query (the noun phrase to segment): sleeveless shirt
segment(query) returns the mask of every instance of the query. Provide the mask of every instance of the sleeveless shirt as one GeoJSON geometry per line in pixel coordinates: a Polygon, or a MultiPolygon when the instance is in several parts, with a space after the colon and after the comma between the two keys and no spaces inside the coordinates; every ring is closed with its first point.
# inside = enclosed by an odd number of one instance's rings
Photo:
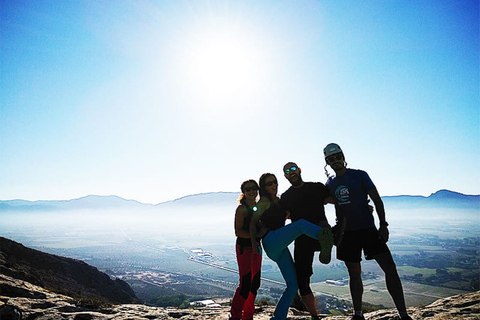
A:
{"type": "Polygon", "coordinates": [[[275,230],[280,228],[285,225],[286,215],[286,211],[281,208],[279,204],[272,201],[268,209],[264,211],[260,219],[263,226],[270,230],[275,230]]]}
{"type": "MultiPolygon", "coordinates": [[[[244,231],[249,232],[251,219],[253,214],[253,209],[248,205],[244,204],[247,210],[247,214],[244,216],[244,220],[242,228],[244,231]]],[[[251,247],[251,240],[252,239],[248,238],[237,237],[236,244],[245,247],[251,247]]]]}

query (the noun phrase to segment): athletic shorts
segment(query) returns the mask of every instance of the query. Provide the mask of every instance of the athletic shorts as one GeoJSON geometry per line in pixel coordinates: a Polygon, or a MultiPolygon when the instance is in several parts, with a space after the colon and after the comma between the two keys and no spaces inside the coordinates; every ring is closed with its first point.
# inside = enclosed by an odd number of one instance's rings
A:
{"type": "Polygon", "coordinates": [[[341,242],[337,249],[337,259],[347,262],[358,262],[362,261],[361,255],[363,250],[366,260],[372,260],[378,254],[391,251],[383,240],[379,238],[379,234],[377,228],[372,228],[368,229],[349,231],[345,231],[341,242]]]}

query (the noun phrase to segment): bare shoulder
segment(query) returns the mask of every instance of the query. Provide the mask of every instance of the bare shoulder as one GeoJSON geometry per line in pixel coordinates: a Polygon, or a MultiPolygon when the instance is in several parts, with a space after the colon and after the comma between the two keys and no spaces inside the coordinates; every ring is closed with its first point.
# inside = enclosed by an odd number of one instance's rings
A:
{"type": "Polygon", "coordinates": [[[246,214],[247,213],[247,209],[245,205],[241,204],[239,205],[238,205],[235,213],[237,214],[235,215],[242,215],[242,216],[246,214]]]}
{"type": "Polygon", "coordinates": [[[268,209],[268,208],[270,205],[270,200],[266,197],[260,197],[260,198],[257,204],[257,208],[262,211],[268,209]]]}

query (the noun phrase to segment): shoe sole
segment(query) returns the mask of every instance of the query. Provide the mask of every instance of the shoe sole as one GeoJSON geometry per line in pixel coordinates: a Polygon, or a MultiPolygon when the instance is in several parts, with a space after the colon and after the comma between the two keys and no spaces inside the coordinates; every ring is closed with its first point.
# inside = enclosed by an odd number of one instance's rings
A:
{"type": "Polygon", "coordinates": [[[319,259],[322,264],[326,264],[330,263],[331,259],[331,252],[333,245],[334,241],[333,240],[333,235],[330,228],[323,228],[320,232],[319,239],[321,250],[319,257],[319,259]]]}

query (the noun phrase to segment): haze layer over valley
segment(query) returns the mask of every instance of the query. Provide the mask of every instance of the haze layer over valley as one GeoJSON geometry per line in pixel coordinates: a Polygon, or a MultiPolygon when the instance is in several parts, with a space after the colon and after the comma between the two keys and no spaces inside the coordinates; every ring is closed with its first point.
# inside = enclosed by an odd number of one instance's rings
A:
{"type": "MultiPolygon", "coordinates": [[[[238,193],[222,192],[194,195],[156,205],[149,205],[113,196],[90,196],[68,201],[31,201],[16,200],[0,201],[0,235],[43,251],[83,260],[109,274],[126,280],[146,303],[157,304],[160,298],[181,293],[189,300],[207,298],[230,299],[238,279],[234,245],[233,219],[238,193]]],[[[390,246],[402,276],[408,305],[420,305],[451,295],[479,290],[478,269],[480,237],[479,209],[480,195],[472,196],[441,190],[428,197],[400,196],[384,198],[391,235],[390,246]]],[[[348,286],[346,270],[342,263],[335,259],[325,267],[315,260],[313,281],[315,293],[342,300],[349,300],[348,286]]],[[[378,292],[385,290],[380,271],[374,263],[364,262],[365,300],[375,305],[392,306],[391,301],[378,292]]],[[[263,280],[259,297],[274,301],[283,288],[281,276],[275,264],[264,256],[262,272],[263,280]]],[[[326,206],[330,224],[335,224],[333,206],[326,206]]]]}

